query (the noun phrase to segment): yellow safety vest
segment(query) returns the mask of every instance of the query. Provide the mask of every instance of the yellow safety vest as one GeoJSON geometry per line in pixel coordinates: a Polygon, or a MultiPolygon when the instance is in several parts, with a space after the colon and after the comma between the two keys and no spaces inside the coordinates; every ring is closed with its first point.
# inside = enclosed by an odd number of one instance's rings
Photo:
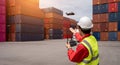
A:
{"type": "Polygon", "coordinates": [[[98,44],[94,36],[90,35],[92,36],[87,37],[84,39],[83,40],[80,44],[82,44],[88,49],[89,53],[88,57],[84,58],[82,62],[76,64],[79,65],[99,65],[99,55],[98,44]]]}

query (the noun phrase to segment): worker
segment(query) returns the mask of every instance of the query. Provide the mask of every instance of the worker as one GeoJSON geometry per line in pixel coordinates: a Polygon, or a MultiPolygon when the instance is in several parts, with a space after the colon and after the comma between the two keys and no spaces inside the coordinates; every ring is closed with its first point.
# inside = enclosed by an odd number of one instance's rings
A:
{"type": "Polygon", "coordinates": [[[77,65],[99,65],[99,55],[98,44],[96,38],[91,34],[91,30],[93,26],[91,19],[88,17],[84,16],[84,18],[83,16],[77,24],[78,31],[76,32],[74,29],[70,28],[70,31],[74,34],[75,34],[76,39],[79,41],[79,42],[76,47],[76,51],[75,49],[74,51],[70,45],[70,43],[67,43],[66,46],[68,50],[68,57],[70,61],[77,63],[77,65]]]}

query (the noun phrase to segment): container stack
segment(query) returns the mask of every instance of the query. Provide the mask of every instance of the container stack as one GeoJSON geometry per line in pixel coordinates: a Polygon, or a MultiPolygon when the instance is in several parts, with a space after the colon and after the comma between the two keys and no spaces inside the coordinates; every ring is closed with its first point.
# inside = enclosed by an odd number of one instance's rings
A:
{"type": "Polygon", "coordinates": [[[7,0],[7,37],[8,39],[6,40],[11,41],[36,41],[43,40],[44,38],[44,24],[43,20],[44,16],[44,12],[43,11],[39,9],[39,0],[7,0]]]}
{"type": "Polygon", "coordinates": [[[62,39],[62,35],[63,31],[62,33],[62,27],[63,15],[63,11],[60,10],[53,7],[51,7],[42,9],[45,13],[44,23],[45,33],[45,38],[48,39],[62,39]]]}
{"type": "Polygon", "coordinates": [[[65,17],[64,16],[63,23],[63,38],[71,38],[72,36],[72,34],[69,30],[71,23],[70,24],[70,19],[65,17]]]}
{"type": "Polygon", "coordinates": [[[120,0],[93,0],[93,22],[94,24],[93,33],[94,31],[93,36],[94,34],[97,39],[98,40],[107,41],[108,40],[113,41],[120,40],[120,0]]]}
{"type": "Polygon", "coordinates": [[[72,26],[76,26],[76,24],[77,22],[75,20],[65,17],[63,19],[63,27],[62,25],[63,29],[63,38],[71,38],[73,34],[71,32],[69,29],[72,24],[72,26]]]}
{"type": "Polygon", "coordinates": [[[0,0],[0,42],[2,42],[6,41],[6,0],[0,0]]]}

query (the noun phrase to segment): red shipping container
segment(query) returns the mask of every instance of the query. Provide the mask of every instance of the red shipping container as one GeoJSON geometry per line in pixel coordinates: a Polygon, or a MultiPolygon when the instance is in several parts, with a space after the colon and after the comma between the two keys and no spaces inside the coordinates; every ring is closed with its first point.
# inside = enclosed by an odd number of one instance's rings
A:
{"type": "Polygon", "coordinates": [[[117,35],[119,42],[120,40],[120,32],[118,32],[118,37],[117,35]]]}
{"type": "Polygon", "coordinates": [[[117,31],[118,29],[118,23],[116,22],[110,22],[109,25],[109,31],[117,31]]]}
{"type": "Polygon", "coordinates": [[[5,42],[6,40],[6,33],[1,33],[0,31],[0,42],[5,42]]]}
{"type": "Polygon", "coordinates": [[[100,23],[100,27],[102,32],[108,31],[108,23],[100,23]]]}
{"type": "Polygon", "coordinates": [[[108,11],[111,12],[118,12],[118,3],[112,3],[108,4],[108,11]]]}
{"type": "Polygon", "coordinates": [[[93,0],[93,5],[97,5],[100,4],[100,0],[93,0]]]}
{"type": "Polygon", "coordinates": [[[7,0],[0,0],[0,5],[5,5],[6,1],[7,0]]]}
{"type": "Polygon", "coordinates": [[[4,24],[2,23],[6,24],[6,16],[4,15],[0,15],[0,25],[1,23],[4,24]]]}
{"type": "Polygon", "coordinates": [[[0,24],[0,32],[4,32],[5,34],[6,30],[6,24],[0,24]]]}
{"type": "Polygon", "coordinates": [[[118,0],[108,0],[108,3],[118,2],[118,0]]]}
{"type": "Polygon", "coordinates": [[[100,14],[100,22],[108,22],[109,18],[108,20],[108,14],[106,13],[104,14],[100,14]]]}
{"type": "Polygon", "coordinates": [[[0,6],[0,14],[5,14],[6,12],[5,6],[0,6]]]}
{"type": "Polygon", "coordinates": [[[100,24],[98,23],[96,24],[94,24],[93,31],[96,32],[100,32],[100,24]]]}
{"type": "Polygon", "coordinates": [[[93,17],[93,23],[100,22],[100,14],[94,14],[93,17]]]}
{"type": "Polygon", "coordinates": [[[108,39],[108,32],[100,32],[100,40],[103,41],[107,41],[108,39]]]}
{"type": "Polygon", "coordinates": [[[108,0],[100,0],[100,4],[103,4],[108,3],[108,0]]]}

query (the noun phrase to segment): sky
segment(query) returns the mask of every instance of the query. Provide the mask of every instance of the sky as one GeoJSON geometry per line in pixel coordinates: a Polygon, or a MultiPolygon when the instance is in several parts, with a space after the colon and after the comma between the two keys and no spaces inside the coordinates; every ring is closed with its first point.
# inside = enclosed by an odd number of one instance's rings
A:
{"type": "Polygon", "coordinates": [[[41,8],[54,7],[59,9],[63,11],[64,15],[63,16],[71,18],[77,20],[78,22],[80,18],[84,16],[87,16],[91,18],[92,20],[92,0],[40,0],[39,7],[41,8]],[[73,12],[76,14],[73,16],[67,16],[65,13],[67,12],[73,12]]]}

